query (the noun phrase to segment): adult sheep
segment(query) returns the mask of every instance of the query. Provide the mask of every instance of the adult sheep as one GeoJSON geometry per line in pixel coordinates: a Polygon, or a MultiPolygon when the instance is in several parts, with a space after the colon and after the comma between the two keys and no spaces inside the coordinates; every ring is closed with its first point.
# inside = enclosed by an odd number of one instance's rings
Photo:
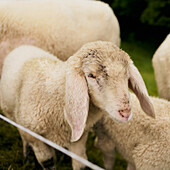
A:
{"type": "Polygon", "coordinates": [[[168,35],[161,45],[160,46],[156,51],[153,57],[152,62],[154,69],[156,82],[157,84],[158,90],[160,97],[164,98],[168,100],[170,100],[170,34],[168,34],[168,35]]]}
{"type": "Polygon", "coordinates": [[[96,124],[94,129],[98,137],[97,144],[103,153],[104,162],[106,170],[112,170],[114,163],[114,152],[116,148],[119,153],[128,161],[128,170],[170,170],[170,103],[166,100],[153,97],[150,97],[154,106],[155,111],[156,119],[152,119],[144,115],[139,103],[135,95],[131,94],[130,97],[131,97],[133,117],[129,122],[123,124],[117,123],[113,121],[106,115],[96,124]]]}
{"type": "Polygon", "coordinates": [[[99,40],[112,42],[118,46],[120,45],[120,33],[119,24],[116,17],[113,12],[111,8],[105,3],[97,1],[85,1],[73,0],[69,1],[65,0],[44,0],[36,1],[32,0],[30,1],[0,1],[0,73],[1,75],[2,64],[5,57],[12,50],[20,45],[27,44],[36,46],[48,51],[62,60],[66,60],[70,56],[72,55],[85,43],[99,40]]]}
{"type": "MultiPolygon", "coordinates": [[[[65,62],[58,59],[54,56],[34,46],[22,46],[14,50],[6,57],[3,68],[0,86],[1,94],[1,107],[4,114],[18,123],[47,138],[58,144],[68,148],[86,159],[84,144],[86,140],[88,131],[93,124],[100,119],[103,114],[109,114],[112,118],[122,122],[129,120],[131,114],[131,110],[129,97],[128,86],[135,92],[139,99],[142,107],[147,114],[154,117],[154,111],[147,92],[145,85],[141,76],[137,69],[133,64],[128,55],[110,42],[102,42],[101,41],[86,44],[76,53],[65,62]]],[[[44,163],[54,157],[54,152],[52,148],[21,131],[20,130],[25,150],[26,157],[28,145],[32,147],[39,162],[46,169],[51,167],[45,167],[44,163]]],[[[73,166],[75,170],[85,166],[73,160],[73,166]]]]}

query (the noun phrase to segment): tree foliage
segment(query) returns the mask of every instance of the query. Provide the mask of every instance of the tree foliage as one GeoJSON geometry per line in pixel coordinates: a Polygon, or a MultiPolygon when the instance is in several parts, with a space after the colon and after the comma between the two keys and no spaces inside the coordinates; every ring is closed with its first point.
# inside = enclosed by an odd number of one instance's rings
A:
{"type": "Polygon", "coordinates": [[[147,6],[143,12],[142,13],[141,18],[141,22],[146,23],[153,26],[163,26],[169,28],[170,28],[170,0],[148,0],[147,2],[147,6]]]}
{"type": "Polygon", "coordinates": [[[147,37],[150,37],[151,39],[154,37],[159,40],[163,40],[169,32],[170,24],[170,0],[102,0],[104,1],[110,5],[113,9],[119,21],[120,26],[121,30],[121,36],[124,38],[131,33],[136,36],[136,35],[139,36],[143,37],[144,34],[146,38],[147,37]]]}
{"type": "Polygon", "coordinates": [[[119,17],[123,17],[131,19],[139,20],[142,23],[147,23],[148,25],[155,26],[162,26],[170,28],[170,0],[104,0],[105,2],[110,4],[110,5],[114,10],[119,17]]]}

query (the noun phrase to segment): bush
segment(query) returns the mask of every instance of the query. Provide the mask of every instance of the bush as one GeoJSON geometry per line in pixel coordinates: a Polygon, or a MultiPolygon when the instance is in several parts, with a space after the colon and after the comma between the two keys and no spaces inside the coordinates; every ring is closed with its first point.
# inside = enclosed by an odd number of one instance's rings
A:
{"type": "Polygon", "coordinates": [[[167,35],[169,33],[170,23],[169,8],[170,10],[170,0],[103,0],[107,3],[112,7],[119,21],[121,32],[121,38],[124,39],[130,35],[137,39],[144,40],[149,39],[153,41],[156,41],[157,45],[161,43],[167,35]]]}

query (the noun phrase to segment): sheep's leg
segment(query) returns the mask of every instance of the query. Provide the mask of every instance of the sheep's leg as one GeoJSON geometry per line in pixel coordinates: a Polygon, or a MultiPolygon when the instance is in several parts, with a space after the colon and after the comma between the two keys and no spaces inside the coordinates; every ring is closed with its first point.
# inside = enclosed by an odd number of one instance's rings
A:
{"type": "Polygon", "coordinates": [[[29,144],[30,143],[26,143],[26,145],[24,147],[24,155],[26,162],[30,163],[30,164],[36,161],[36,158],[32,148],[29,144]]]}
{"type": "Polygon", "coordinates": [[[102,135],[99,135],[96,141],[97,141],[96,143],[97,147],[101,150],[103,154],[103,158],[105,169],[110,170],[112,170],[114,165],[115,155],[115,145],[112,140],[108,137],[104,135],[100,136],[102,135]]]}
{"type": "Polygon", "coordinates": [[[25,162],[29,164],[31,164],[35,163],[36,166],[38,163],[35,156],[34,152],[32,148],[29,144],[24,138],[21,134],[21,136],[23,145],[23,153],[25,158],[25,162]]]}
{"type": "Polygon", "coordinates": [[[27,155],[27,153],[26,155],[27,149],[27,142],[21,134],[20,134],[22,139],[23,147],[23,152],[25,159],[27,155]]]}
{"type": "Polygon", "coordinates": [[[132,164],[128,163],[127,170],[136,170],[136,169],[132,164]]]}
{"type": "MultiPolygon", "coordinates": [[[[84,157],[82,158],[87,159],[86,152],[86,143],[88,135],[87,131],[86,133],[85,131],[83,135],[81,138],[81,139],[76,142],[71,144],[69,148],[69,150],[73,152],[81,157],[84,157]]],[[[73,159],[72,162],[72,166],[74,170],[78,170],[82,169],[81,170],[85,168],[86,166],[83,164],[73,159]]]]}
{"type": "Polygon", "coordinates": [[[112,170],[114,165],[115,157],[115,144],[114,144],[112,139],[111,139],[107,133],[108,133],[103,124],[103,121],[101,120],[98,122],[97,122],[93,129],[94,129],[94,131],[97,137],[95,141],[96,146],[101,150],[103,154],[103,158],[105,169],[110,170],[112,170]]]}
{"type": "Polygon", "coordinates": [[[53,170],[57,169],[55,167],[55,162],[54,164],[55,158],[55,153],[54,149],[48,146],[42,142],[37,140],[36,140],[32,143],[31,144],[31,145],[34,151],[36,157],[40,165],[46,170],[53,170]]]}

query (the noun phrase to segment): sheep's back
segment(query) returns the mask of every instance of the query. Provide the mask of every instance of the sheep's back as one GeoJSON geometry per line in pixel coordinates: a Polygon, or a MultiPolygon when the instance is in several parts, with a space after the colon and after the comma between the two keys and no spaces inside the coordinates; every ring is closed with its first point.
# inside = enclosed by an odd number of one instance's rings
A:
{"type": "Polygon", "coordinates": [[[170,68],[169,70],[170,64],[170,33],[167,37],[157,50],[154,55],[152,61],[154,69],[155,75],[155,77],[159,93],[160,97],[165,98],[165,99],[170,100],[170,68]]]}
{"type": "Polygon", "coordinates": [[[2,25],[0,38],[1,36],[4,42],[5,40],[11,38],[16,38],[21,39],[21,37],[25,37],[26,39],[30,39],[30,42],[28,41],[25,43],[32,43],[39,47],[49,51],[53,54],[58,56],[60,59],[65,60],[74,53],[84,44],[88,42],[99,40],[111,41],[118,46],[120,44],[119,25],[117,20],[113,12],[109,6],[102,2],[92,1],[50,1],[25,1],[0,3],[0,20],[3,24],[2,25]]]}

